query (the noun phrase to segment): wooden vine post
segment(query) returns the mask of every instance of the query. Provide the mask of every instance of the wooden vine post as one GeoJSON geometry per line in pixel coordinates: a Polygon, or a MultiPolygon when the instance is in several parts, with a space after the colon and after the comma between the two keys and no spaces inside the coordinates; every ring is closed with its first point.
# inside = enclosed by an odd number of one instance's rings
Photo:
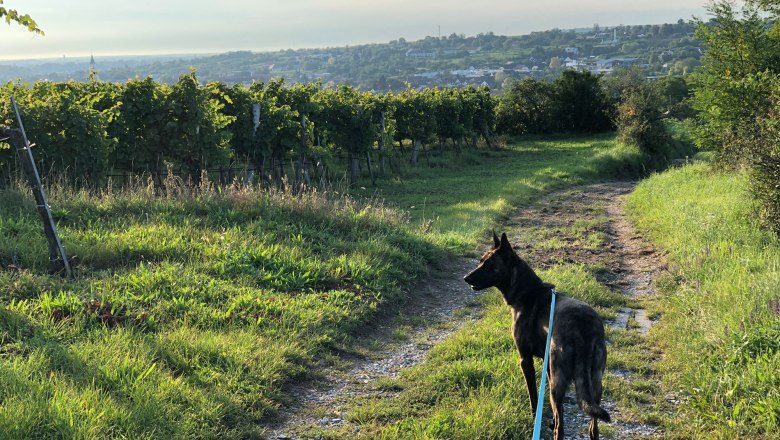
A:
{"type": "Polygon", "coordinates": [[[385,112],[382,110],[380,118],[380,134],[378,142],[379,152],[380,156],[379,165],[379,172],[382,177],[386,176],[385,175],[385,129],[386,131],[385,122],[385,112]]]}
{"type": "Polygon", "coordinates": [[[44,189],[42,185],[38,171],[33,158],[31,147],[26,135],[20,114],[13,96],[11,101],[18,123],[19,129],[6,129],[0,128],[0,136],[9,138],[11,144],[16,151],[23,168],[26,179],[32,190],[36,202],[37,208],[43,222],[44,230],[48,243],[50,265],[48,270],[52,273],[61,273],[69,279],[74,277],[64,248],[59,238],[44,189]]]}

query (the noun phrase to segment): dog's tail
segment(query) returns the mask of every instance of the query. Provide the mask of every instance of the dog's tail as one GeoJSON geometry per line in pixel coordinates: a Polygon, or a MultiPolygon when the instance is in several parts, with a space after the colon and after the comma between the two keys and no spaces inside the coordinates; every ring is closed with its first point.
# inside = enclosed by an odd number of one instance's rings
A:
{"type": "Polygon", "coordinates": [[[605,346],[593,342],[582,358],[585,362],[577,362],[575,377],[576,393],[581,409],[590,416],[606,422],[612,421],[609,415],[597,402],[593,395],[594,385],[600,389],[601,387],[601,378],[606,360],[605,346]]]}

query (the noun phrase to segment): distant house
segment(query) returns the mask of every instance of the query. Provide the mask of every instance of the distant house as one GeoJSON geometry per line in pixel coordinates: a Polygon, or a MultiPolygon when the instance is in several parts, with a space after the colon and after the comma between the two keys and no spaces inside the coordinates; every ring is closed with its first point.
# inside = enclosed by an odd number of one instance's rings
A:
{"type": "Polygon", "coordinates": [[[593,71],[598,72],[609,73],[613,68],[628,67],[635,64],[640,60],[637,58],[614,58],[601,60],[596,61],[593,71]]]}
{"type": "Polygon", "coordinates": [[[437,54],[436,50],[409,49],[406,53],[406,57],[413,58],[436,58],[437,54]]]}
{"type": "Polygon", "coordinates": [[[574,69],[578,68],[580,65],[579,61],[568,57],[563,60],[563,67],[567,68],[574,69]]]}
{"type": "Polygon", "coordinates": [[[573,47],[566,47],[565,49],[565,53],[568,55],[578,56],[579,52],[579,49],[576,47],[571,46],[573,47]]]}
{"type": "Polygon", "coordinates": [[[486,77],[495,75],[495,73],[499,71],[495,69],[482,68],[478,69],[473,66],[470,66],[469,69],[461,70],[453,70],[449,73],[454,76],[460,76],[473,79],[476,78],[486,77]]]}
{"type": "Polygon", "coordinates": [[[418,73],[413,76],[415,76],[430,79],[437,78],[435,77],[439,76],[440,72],[434,71],[430,72],[428,72],[418,73]]]}
{"type": "Polygon", "coordinates": [[[613,67],[627,67],[636,64],[640,61],[638,58],[617,58],[613,60],[613,67]]]}

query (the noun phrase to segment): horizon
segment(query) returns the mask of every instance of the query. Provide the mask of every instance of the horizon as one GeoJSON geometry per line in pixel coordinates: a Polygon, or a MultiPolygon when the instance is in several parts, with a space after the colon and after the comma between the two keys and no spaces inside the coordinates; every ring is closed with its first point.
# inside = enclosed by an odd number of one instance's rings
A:
{"type": "Polygon", "coordinates": [[[230,0],[215,8],[202,1],[171,0],[163,5],[143,1],[117,6],[86,0],[74,0],[67,5],[69,14],[59,13],[62,5],[54,0],[7,0],[5,6],[33,17],[47,35],[37,36],[14,24],[6,28],[0,27],[0,61],[28,61],[82,57],[204,56],[236,51],[275,52],[282,50],[322,49],[386,43],[399,38],[415,41],[430,36],[447,36],[453,34],[475,35],[488,32],[512,36],[553,29],[589,28],[596,24],[606,27],[633,24],[662,24],[704,15],[706,11],[702,0],[660,0],[652,5],[637,6],[614,0],[601,0],[583,5],[573,0],[558,0],[555,10],[540,3],[516,4],[507,0],[494,0],[488,3],[460,5],[437,0],[420,5],[407,0],[374,2],[368,5],[349,0],[334,0],[325,4],[316,0],[272,1],[262,5],[241,0],[230,0]]]}
{"type": "MultiPolygon", "coordinates": [[[[175,57],[182,56],[205,57],[218,55],[233,52],[271,53],[289,50],[320,50],[380,44],[387,44],[394,40],[380,41],[360,42],[338,45],[317,46],[285,47],[270,49],[227,49],[204,52],[152,52],[102,53],[94,52],[70,55],[52,55],[33,58],[3,58],[0,54],[0,62],[23,61],[29,62],[38,61],[52,61],[88,59],[93,56],[97,58],[114,58],[119,59],[137,57],[175,57]]],[[[545,29],[513,34],[501,34],[488,30],[469,35],[458,32],[453,32],[468,38],[475,37],[479,34],[486,34],[492,32],[496,35],[511,37],[526,35],[536,32],[542,32],[551,30],[556,28],[545,29]]],[[[617,26],[634,25],[660,25],[665,23],[659,22],[657,23],[611,24],[598,24],[602,27],[611,29],[617,26]]],[[[393,40],[402,38],[409,42],[413,42],[422,40],[433,35],[428,35],[415,39],[399,36],[393,40]]],[[[565,28],[557,28],[565,31],[592,28],[594,25],[565,28]]],[[[666,23],[674,23],[682,17],[665,22],[666,23]]]]}

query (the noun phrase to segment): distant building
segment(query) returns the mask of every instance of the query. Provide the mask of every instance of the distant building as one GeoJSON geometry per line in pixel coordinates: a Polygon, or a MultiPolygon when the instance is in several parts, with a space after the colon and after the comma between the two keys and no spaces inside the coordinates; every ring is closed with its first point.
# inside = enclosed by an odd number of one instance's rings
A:
{"type": "Polygon", "coordinates": [[[437,54],[436,50],[409,49],[406,53],[406,57],[415,58],[436,58],[437,54]]]}
{"type": "Polygon", "coordinates": [[[596,61],[591,70],[596,73],[610,73],[614,68],[628,67],[636,64],[640,60],[637,58],[615,58],[611,59],[607,59],[601,60],[596,61]]]}
{"type": "Polygon", "coordinates": [[[638,58],[614,58],[612,59],[598,60],[595,65],[607,68],[624,67],[630,66],[637,63],[638,58]]]}
{"type": "Polygon", "coordinates": [[[579,49],[576,47],[566,47],[565,49],[565,53],[568,55],[578,56],[579,52],[579,49]]]}
{"type": "Polygon", "coordinates": [[[90,59],[89,74],[89,78],[91,79],[98,80],[98,73],[96,69],[96,64],[93,53],[92,55],[91,53],[90,59]]]}

